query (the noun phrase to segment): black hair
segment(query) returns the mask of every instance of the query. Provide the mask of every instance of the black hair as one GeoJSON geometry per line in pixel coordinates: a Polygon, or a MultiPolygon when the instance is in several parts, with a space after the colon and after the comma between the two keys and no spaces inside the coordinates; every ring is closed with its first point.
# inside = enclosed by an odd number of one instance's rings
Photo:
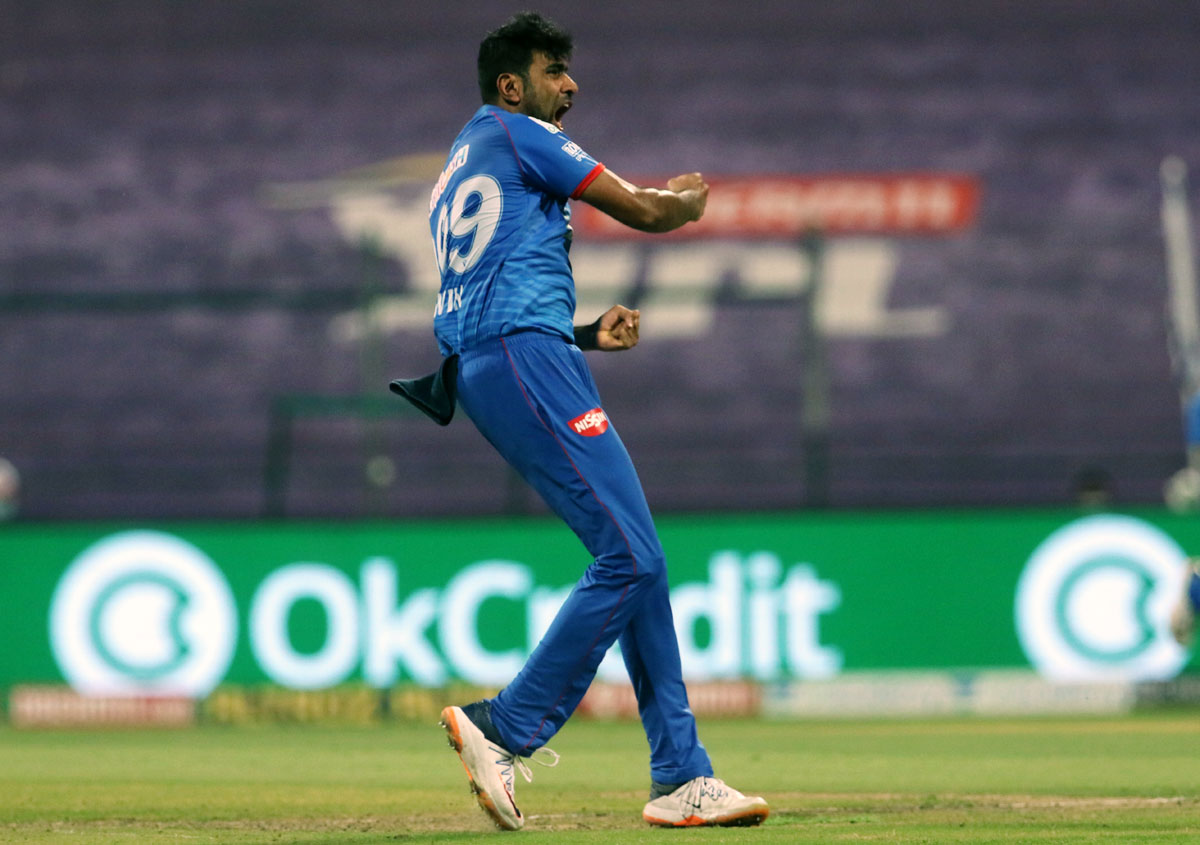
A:
{"type": "Polygon", "coordinates": [[[538,13],[525,11],[515,15],[505,24],[487,35],[480,44],[477,64],[480,93],[484,103],[494,103],[497,97],[496,80],[502,73],[515,73],[528,82],[528,72],[535,52],[539,51],[556,60],[569,58],[573,49],[573,38],[571,34],[538,13]]]}

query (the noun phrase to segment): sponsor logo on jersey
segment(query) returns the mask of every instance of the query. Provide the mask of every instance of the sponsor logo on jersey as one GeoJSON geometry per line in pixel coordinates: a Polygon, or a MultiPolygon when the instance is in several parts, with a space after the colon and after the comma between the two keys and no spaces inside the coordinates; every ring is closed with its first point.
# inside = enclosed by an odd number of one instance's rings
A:
{"type": "Polygon", "coordinates": [[[577,161],[582,161],[588,154],[583,150],[574,142],[568,140],[561,148],[565,153],[573,158],[577,161]]]}
{"type": "Polygon", "coordinates": [[[588,411],[572,420],[568,424],[573,431],[582,436],[592,437],[600,435],[606,432],[609,426],[609,421],[605,413],[601,408],[597,407],[588,411]]]}

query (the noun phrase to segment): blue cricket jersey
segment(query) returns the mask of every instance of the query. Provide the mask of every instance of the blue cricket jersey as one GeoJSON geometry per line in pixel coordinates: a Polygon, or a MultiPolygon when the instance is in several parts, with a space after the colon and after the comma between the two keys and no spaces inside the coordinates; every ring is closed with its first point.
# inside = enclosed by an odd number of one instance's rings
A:
{"type": "Polygon", "coordinates": [[[535,329],[573,340],[575,290],[568,254],[571,236],[567,199],[577,198],[604,168],[553,124],[484,104],[457,136],[430,199],[430,223],[441,281],[434,317],[434,330],[443,356],[522,330],[535,329]]]}

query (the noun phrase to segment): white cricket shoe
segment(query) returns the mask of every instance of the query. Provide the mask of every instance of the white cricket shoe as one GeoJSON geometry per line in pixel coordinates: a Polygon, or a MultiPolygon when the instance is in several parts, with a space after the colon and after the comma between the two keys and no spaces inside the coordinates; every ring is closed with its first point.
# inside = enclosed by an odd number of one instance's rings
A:
{"type": "Polygon", "coordinates": [[[1170,620],[1170,629],[1173,636],[1180,644],[1186,646],[1190,645],[1194,637],[1196,624],[1196,607],[1193,601],[1192,592],[1193,579],[1200,578],[1200,558],[1190,558],[1187,563],[1180,591],[1176,602],[1172,610],[1170,620]]]}
{"type": "MultiPolygon", "coordinates": [[[[442,711],[440,724],[445,728],[450,745],[456,750],[468,775],[470,786],[480,806],[502,830],[519,830],[524,826],[525,818],[515,803],[514,792],[514,768],[520,771],[527,782],[532,782],[532,772],[522,759],[496,744],[489,741],[459,706],[448,706],[442,711]]],[[[558,754],[547,748],[538,749],[554,757],[552,763],[538,760],[539,764],[552,767],[558,763],[558,754]]]]}
{"type": "Polygon", "coordinates": [[[648,802],[643,809],[643,820],[652,825],[677,827],[694,826],[747,826],[760,824],[769,814],[768,804],[762,797],[745,795],[713,777],[696,777],[671,793],[648,802]]]}

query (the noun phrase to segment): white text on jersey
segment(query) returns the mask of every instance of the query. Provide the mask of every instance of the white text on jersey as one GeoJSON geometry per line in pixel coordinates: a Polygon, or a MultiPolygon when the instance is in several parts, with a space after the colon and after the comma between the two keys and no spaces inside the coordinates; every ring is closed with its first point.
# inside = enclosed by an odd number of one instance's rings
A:
{"type": "Polygon", "coordinates": [[[447,183],[454,172],[466,163],[470,144],[466,144],[457,150],[440,175],[432,191],[430,200],[429,209],[431,214],[445,189],[447,183]]]}
{"type": "Polygon", "coordinates": [[[460,285],[458,287],[440,291],[438,295],[435,311],[435,317],[440,316],[444,313],[450,313],[456,310],[461,309],[462,305],[464,286],[460,285]]]}

